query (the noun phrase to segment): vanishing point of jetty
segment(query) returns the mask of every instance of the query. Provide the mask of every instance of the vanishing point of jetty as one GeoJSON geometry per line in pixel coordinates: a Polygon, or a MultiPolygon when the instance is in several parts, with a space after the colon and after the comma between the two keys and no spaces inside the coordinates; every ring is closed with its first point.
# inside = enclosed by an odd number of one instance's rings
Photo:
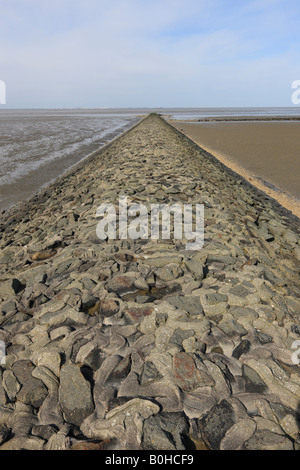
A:
{"type": "Polygon", "coordinates": [[[63,450],[67,449],[120,450],[227,450],[298,450],[300,446],[299,430],[300,376],[300,292],[299,277],[300,267],[299,220],[224,166],[157,115],[149,115],[130,130],[90,156],[29,200],[15,206],[0,217],[0,339],[3,347],[0,371],[0,450],[63,450]],[[120,196],[127,196],[131,203],[150,208],[150,204],[199,204],[204,206],[204,244],[201,249],[186,249],[186,240],[173,238],[100,239],[97,235],[97,208],[103,204],[115,205],[117,215],[120,196]]]}

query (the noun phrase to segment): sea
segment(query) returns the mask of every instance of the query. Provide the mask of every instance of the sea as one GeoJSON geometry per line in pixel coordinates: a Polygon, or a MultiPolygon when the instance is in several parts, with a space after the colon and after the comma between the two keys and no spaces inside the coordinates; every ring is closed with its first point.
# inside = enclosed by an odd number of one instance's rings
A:
{"type": "Polygon", "coordinates": [[[48,184],[78,162],[103,146],[133,126],[144,116],[152,112],[156,112],[170,119],[181,120],[192,120],[215,117],[237,117],[241,116],[254,117],[300,117],[300,108],[296,107],[288,108],[142,108],[114,109],[0,109],[0,211],[6,210],[13,205],[30,197],[44,186],[48,184]]]}

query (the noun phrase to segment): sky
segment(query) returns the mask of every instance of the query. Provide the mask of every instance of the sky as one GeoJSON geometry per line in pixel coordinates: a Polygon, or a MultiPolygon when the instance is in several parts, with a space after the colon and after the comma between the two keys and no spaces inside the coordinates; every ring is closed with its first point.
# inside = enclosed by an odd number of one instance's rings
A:
{"type": "Polygon", "coordinates": [[[196,107],[292,106],[292,82],[300,79],[300,0],[0,0],[0,80],[6,84],[6,104],[0,104],[0,108],[94,108],[106,106],[110,108],[139,107],[196,107]]]}

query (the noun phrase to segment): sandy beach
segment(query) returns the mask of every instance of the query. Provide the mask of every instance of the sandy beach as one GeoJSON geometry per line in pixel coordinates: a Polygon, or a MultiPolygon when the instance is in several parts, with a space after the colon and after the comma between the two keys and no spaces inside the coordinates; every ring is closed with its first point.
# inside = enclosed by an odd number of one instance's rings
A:
{"type": "Polygon", "coordinates": [[[300,153],[299,149],[300,139],[300,122],[296,121],[266,119],[263,121],[254,119],[246,123],[246,118],[241,121],[228,118],[230,120],[212,119],[208,122],[171,121],[172,125],[192,139],[203,148],[211,153],[229,168],[238,173],[251,183],[276,200],[295,215],[300,217],[300,153]]]}

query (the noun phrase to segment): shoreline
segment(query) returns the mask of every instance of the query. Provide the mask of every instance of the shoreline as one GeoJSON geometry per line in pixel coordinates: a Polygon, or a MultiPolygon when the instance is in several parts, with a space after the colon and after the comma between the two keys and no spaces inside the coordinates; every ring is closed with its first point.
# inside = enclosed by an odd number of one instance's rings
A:
{"type": "MultiPolygon", "coordinates": [[[[0,339],[5,346],[5,357],[0,366],[0,414],[2,429],[0,450],[145,450],[149,451],[244,450],[298,450],[300,446],[298,422],[300,387],[300,369],[293,360],[293,344],[300,336],[299,315],[300,224],[298,219],[220,162],[156,114],[150,114],[97,152],[93,153],[22,205],[13,207],[0,221],[0,339]],[[205,240],[202,249],[186,249],[186,239],[164,238],[97,238],[97,207],[108,202],[118,209],[120,197],[125,194],[134,202],[150,209],[152,204],[201,204],[205,206],[205,240]]],[[[170,234],[174,231],[174,221],[170,221],[170,234]]]]}
{"type": "MultiPolygon", "coordinates": [[[[280,188],[273,189],[274,185],[267,181],[264,181],[262,177],[246,168],[231,156],[222,152],[211,146],[206,145],[202,142],[200,137],[196,137],[188,128],[184,129],[184,124],[188,124],[190,122],[197,122],[195,121],[180,121],[168,120],[168,122],[176,129],[181,132],[206,151],[213,155],[218,160],[228,168],[241,176],[253,186],[262,191],[267,195],[276,201],[299,219],[300,219],[300,200],[296,198],[296,197],[280,188]]],[[[268,123],[274,121],[273,119],[267,119],[268,123]]],[[[249,121],[260,121],[260,119],[258,118],[249,121]]],[[[217,119],[215,122],[222,121],[217,119]]],[[[238,118],[236,121],[240,121],[238,118]]]]}

